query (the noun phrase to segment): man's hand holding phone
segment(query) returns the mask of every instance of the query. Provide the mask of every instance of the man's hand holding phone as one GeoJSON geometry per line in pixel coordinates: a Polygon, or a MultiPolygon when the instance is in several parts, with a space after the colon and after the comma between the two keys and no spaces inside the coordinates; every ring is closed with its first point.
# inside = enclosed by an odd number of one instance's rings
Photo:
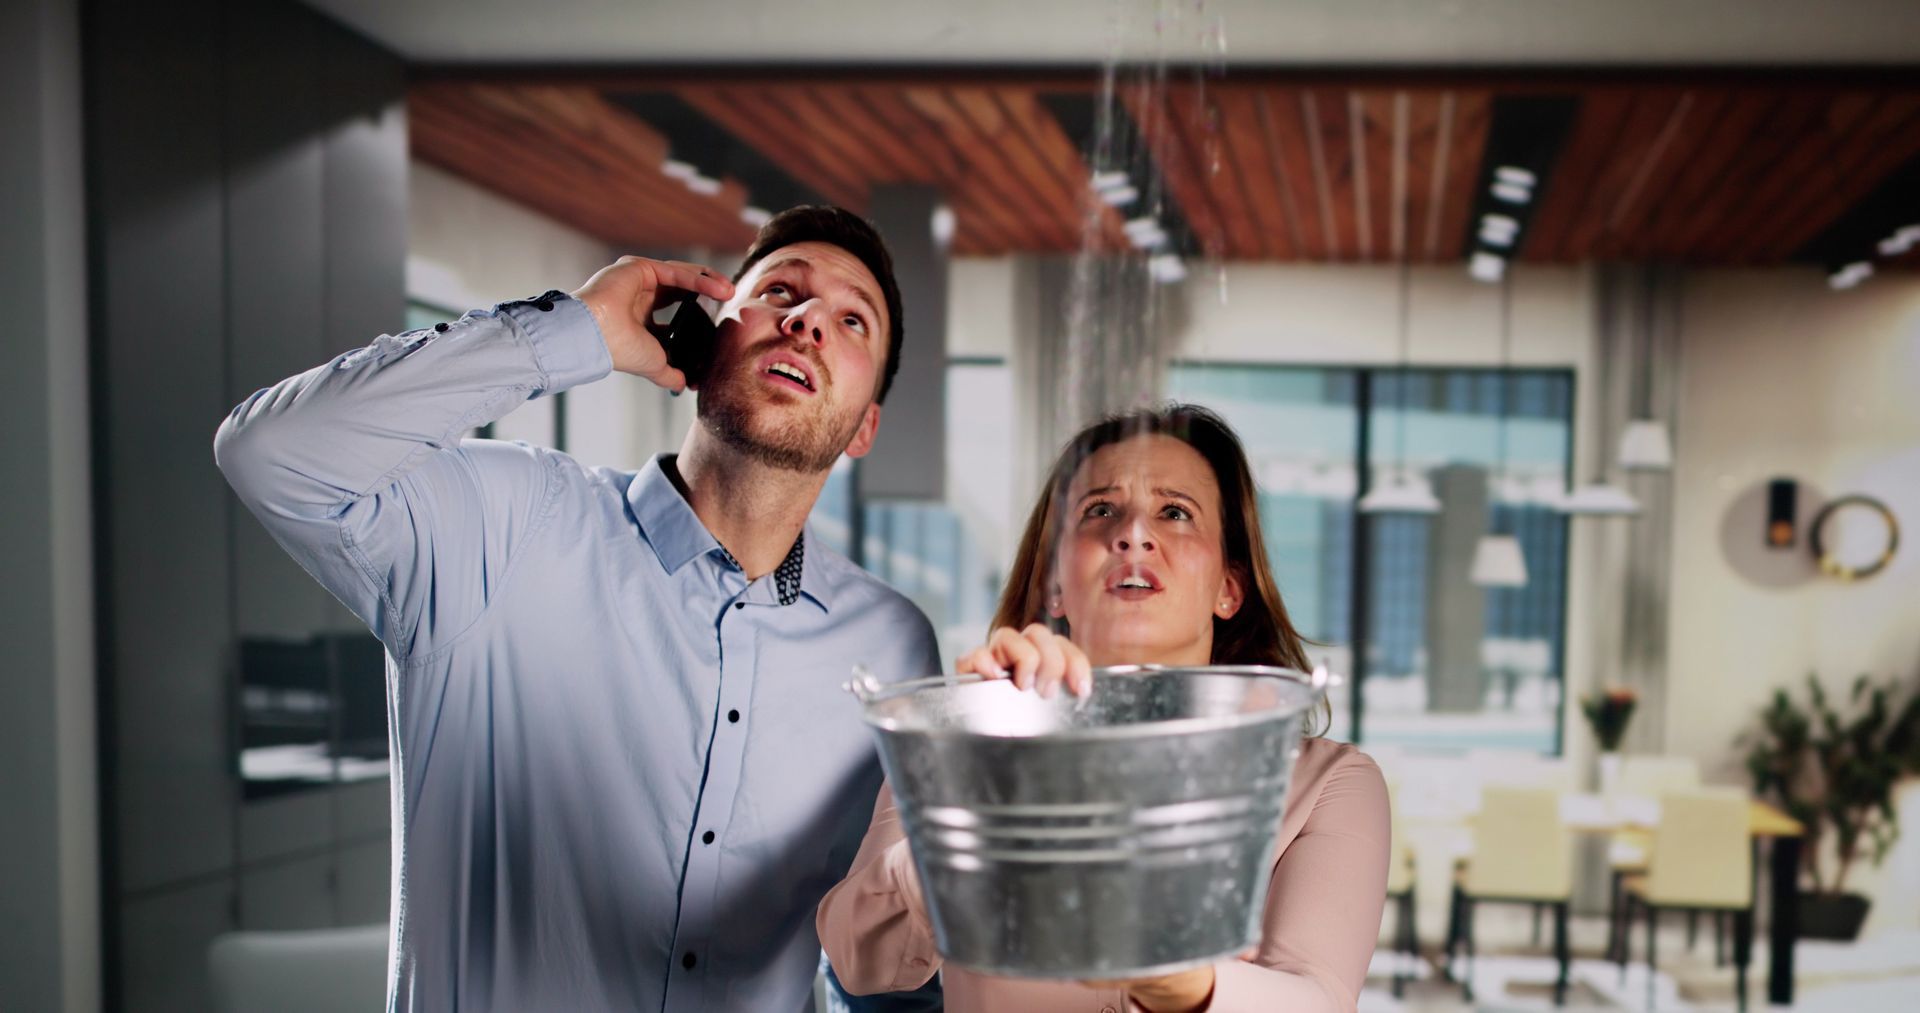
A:
{"type": "MultiPolygon", "coordinates": [[[[711,268],[691,263],[626,256],[597,272],[572,294],[590,309],[606,342],[615,370],[643,377],[677,394],[690,382],[687,373],[670,361],[666,344],[669,326],[655,322],[655,314],[664,308],[703,295],[723,302],[733,296],[734,286],[711,268]]],[[[683,312],[705,313],[696,304],[683,312]]],[[[674,356],[683,365],[689,364],[684,354],[674,356]]]]}

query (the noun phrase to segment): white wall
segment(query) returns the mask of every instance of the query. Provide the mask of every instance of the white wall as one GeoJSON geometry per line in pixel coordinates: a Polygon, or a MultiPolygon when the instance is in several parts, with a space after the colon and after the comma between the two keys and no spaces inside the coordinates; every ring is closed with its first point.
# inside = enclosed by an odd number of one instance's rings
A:
{"type": "MultiPolygon", "coordinates": [[[[605,243],[417,160],[410,165],[408,295],[459,312],[554,289],[573,290],[618,256],[605,243]]],[[[618,374],[567,393],[567,449],[586,464],[635,469],[654,453],[677,449],[689,413],[676,407],[668,395],[637,377],[618,374]]],[[[554,440],[553,403],[543,398],[522,407],[496,423],[495,437],[550,445],[554,440]]]]}
{"type": "MultiPolygon", "coordinates": [[[[1920,278],[1887,274],[1847,292],[1831,292],[1817,271],[1701,272],[1687,286],[1683,316],[1682,389],[1676,436],[1674,578],[1671,631],[1669,750],[1696,756],[1722,776],[1738,776],[1734,742],[1778,685],[1800,686],[1810,672],[1839,688],[1865,672],[1880,680],[1898,676],[1912,686],[1920,672],[1920,546],[1911,535],[1920,529],[1920,278]],[[1736,512],[1756,484],[1778,475],[1802,481],[1801,524],[1810,519],[1809,501],[1858,492],[1878,497],[1892,508],[1908,535],[1901,553],[1884,572],[1847,585],[1806,572],[1801,582],[1769,587],[1744,577],[1724,547],[1722,525],[1734,514],[1736,550],[1761,542],[1758,519],[1736,512]]],[[[1911,846],[1877,878],[1883,891],[1873,915],[1876,926],[1920,927],[1920,854],[1911,846]]],[[[1920,807],[1910,798],[1906,810],[1908,839],[1920,838],[1920,807]]]]}
{"type": "MultiPolygon", "coordinates": [[[[1399,272],[1391,267],[1244,264],[1225,267],[1224,294],[1215,273],[1198,269],[1186,284],[1189,325],[1184,355],[1226,361],[1340,365],[1392,364],[1398,357],[1399,272]]],[[[1420,365],[1490,365],[1499,362],[1500,286],[1474,282],[1459,265],[1413,269],[1410,280],[1408,343],[1410,360],[1420,365]]],[[[1578,268],[1522,268],[1513,273],[1512,362],[1526,366],[1576,366],[1584,362],[1592,329],[1587,272],[1578,268]]]]}

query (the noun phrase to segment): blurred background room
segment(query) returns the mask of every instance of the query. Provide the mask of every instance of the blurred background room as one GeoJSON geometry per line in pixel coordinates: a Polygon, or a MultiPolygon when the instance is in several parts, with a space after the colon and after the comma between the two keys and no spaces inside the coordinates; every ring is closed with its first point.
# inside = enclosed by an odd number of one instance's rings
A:
{"type": "MultiPolygon", "coordinates": [[[[1255,463],[1268,550],[1293,617],[1341,683],[1330,733],[1378,759],[1396,800],[1395,873],[1363,1010],[1551,1009],[1558,963],[1571,964],[1570,1009],[1733,1009],[1736,953],[1750,943],[1750,1007],[1913,1010],[1920,990],[1920,313],[1920,6],[1906,0],[1150,0],[974,1],[18,0],[3,13],[5,355],[0,693],[0,1011],[367,1010],[383,995],[391,874],[387,718],[380,644],[270,540],[213,467],[213,428],[245,395],[373,338],[581,281],[624,252],[733,267],[770,211],[828,201],[869,215],[894,246],[906,302],[909,347],[874,455],[839,465],[812,518],[817,535],[911,597],[933,620],[947,661],[983,638],[1040,472],[1072,429],[1102,411],[1162,396],[1214,406],[1239,430],[1255,463]],[[1514,850],[1565,856],[1565,877],[1515,872],[1514,850]],[[1717,894],[1672,890],[1741,869],[1717,894]]],[[[693,402],[624,375],[526,406],[474,435],[529,441],[622,469],[678,448],[693,402]]]]}

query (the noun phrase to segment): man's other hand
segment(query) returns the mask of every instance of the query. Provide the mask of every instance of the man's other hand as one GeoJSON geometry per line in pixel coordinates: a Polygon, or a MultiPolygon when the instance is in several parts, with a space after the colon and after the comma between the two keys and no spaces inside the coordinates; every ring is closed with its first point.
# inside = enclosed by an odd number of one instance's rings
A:
{"type": "Polygon", "coordinates": [[[733,296],[734,286],[711,268],[692,263],[625,256],[597,272],[572,294],[590,309],[607,345],[614,370],[641,376],[661,387],[677,393],[685,389],[688,380],[680,370],[670,366],[661,338],[665,326],[653,322],[655,313],[694,292],[723,302],[733,296]]]}

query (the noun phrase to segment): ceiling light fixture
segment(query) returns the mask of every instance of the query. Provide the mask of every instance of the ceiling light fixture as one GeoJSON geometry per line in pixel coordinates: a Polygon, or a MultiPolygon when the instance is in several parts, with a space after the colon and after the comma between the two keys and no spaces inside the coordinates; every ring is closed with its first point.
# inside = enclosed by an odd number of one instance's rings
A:
{"type": "Polygon", "coordinates": [[[1652,417],[1653,362],[1655,347],[1654,332],[1656,277],[1655,268],[1649,267],[1646,271],[1642,294],[1642,317],[1640,359],[1640,372],[1635,399],[1635,417],[1629,421],[1621,436],[1618,459],[1622,469],[1660,471],[1672,467],[1672,444],[1667,427],[1652,417]]]}
{"type": "Polygon", "coordinates": [[[661,172],[668,177],[678,179],[684,182],[692,179],[700,175],[699,170],[695,166],[687,162],[668,158],[661,166],[661,172]]]}
{"type": "MultiPolygon", "coordinates": [[[[1489,509],[1494,515],[1493,530],[1483,536],[1477,543],[1469,575],[1470,582],[1481,587],[1519,587],[1527,585],[1528,576],[1523,552],[1515,535],[1507,529],[1511,522],[1510,514],[1506,525],[1501,523],[1496,494],[1489,496],[1489,509]]],[[[1500,490],[1507,483],[1508,416],[1511,399],[1511,275],[1502,279],[1501,300],[1501,337],[1498,379],[1500,392],[1498,420],[1496,468],[1489,492],[1500,490]]]]}
{"type": "Polygon", "coordinates": [[[1846,265],[1833,273],[1829,278],[1830,289],[1838,290],[1851,289],[1873,274],[1873,266],[1868,262],[1860,261],[1846,265]]]}
{"type": "Polygon", "coordinates": [[[1148,261],[1149,276],[1156,282],[1162,284],[1174,284],[1185,280],[1188,276],[1187,269],[1179,256],[1172,253],[1161,253],[1150,257],[1148,261]]]}
{"type": "Polygon", "coordinates": [[[740,220],[750,227],[758,229],[767,224],[773,217],[771,212],[764,208],[749,205],[743,207],[739,214],[740,220]]]}
{"type": "Polygon", "coordinates": [[[957,226],[957,218],[951,207],[945,204],[940,204],[931,212],[930,229],[932,238],[937,248],[945,250],[950,248],[957,226]]]}
{"type": "Polygon", "coordinates": [[[1507,263],[1505,259],[1495,254],[1483,251],[1476,251],[1469,262],[1469,275],[1479,281],[1489,283],[1498,282],[1504,277],[1507,263]]]}
{"type": "Polygon", "coordinates": [[[1358,502],[1357,509],[1363,513],[1400,513],[1431,514],[1439,512],[1441,505],[1424,474],[1410,473],[1405,461],[1405,435],[1407,415],[1407,390],[1409,386],[1410,334],[1410,263],[1403,259],[1400,265],[1399,304],[1399,363],[1396,380],[1398,398],[1395,435],[1395,467],[1386,480],[1368,491],[1358,502]]]}
{"type": "Polygon", "coordinates": [[[1519,230],[1519,222],[1512,217],[1504,214],[1490,213],[1483,216],[1480,223],[1479,236],[1482,241],[1491,246],[1504,247],[1511,246],[1516,238],[1519,230]]]}
{"type": "Polygon", "coordinates": [[[1506,203],[1519,205],[1527,203],[1531,199],[1532,191],[1530,187],[1510,182],[1501,181],[1495,183],[1491,186],[1490,191],[1494,197],[1506,203]]]}
{"type": "Polygon", "coordinates": [[[1536,185],[1537,177],[1532,171],[1521,167],[1509,165],[1503,165],[1496,168],[1495,173],[1496,179],[1500,182],[1530,189],[1536,185]]]}

